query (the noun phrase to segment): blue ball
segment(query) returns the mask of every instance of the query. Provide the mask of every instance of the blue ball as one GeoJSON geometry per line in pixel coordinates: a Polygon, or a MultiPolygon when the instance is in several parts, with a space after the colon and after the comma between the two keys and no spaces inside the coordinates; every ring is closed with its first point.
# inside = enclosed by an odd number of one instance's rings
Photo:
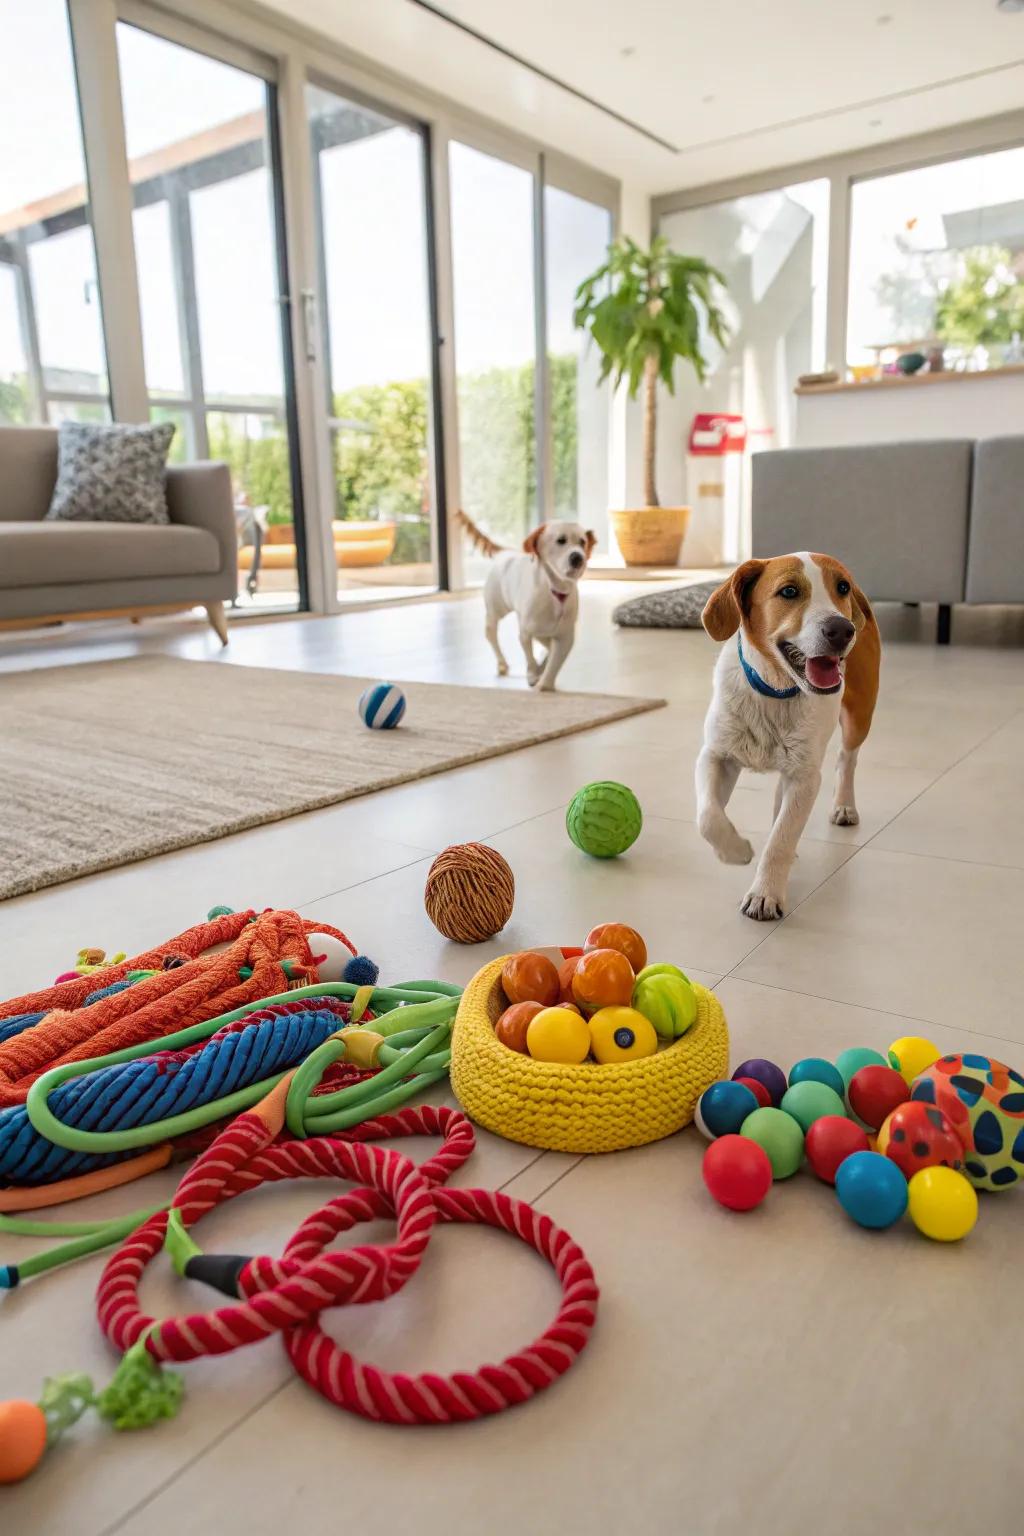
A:
{"type": "Polygon", "coordinates": [[[694,1118],[698,1128],[707,1139],[712,1140],[727,1134],[738,1134],[743,1121],[759,1107],[757,1099],[751,1090],[742,1084],[727,1080],[721,1080],[710,1085],[701,1096],[697,1105],[694,1118]]]}
{"type": "Polygon", "coordinates": [[[379,977],[379,967],[368,957],[364,955],[356,955],[347,961],[342,974],[342,980],[355,986],[376,985],[379,977]]]}
{"type": "Polygon", "coordinates": [[[835,1180],[836,1193],[846,1213],[855,1221],[866,1228],[883,1229],[892,1225],[904,1214],[908,1201],[907,1181],[895,1161],[876,1152],[860,1151],[849,1156],[839,1165],[835,1180]]]}
{"type": "Polygon", "coordinates": [[[793,1065],[789,1075],[789,1087],[793,1086],[800,1082],[813,1081],[823,1083],[834,1091],[841,1099],[845,1099],[846,1085],[841,1072],[830,1062],[824,1059],[811,1057],[802,1059],[793,1065]]]}
{"type": "Polygon", "coordinates": [[[361,719],[370,729],[392,729],[398,725],[405,713],[406,701],[404,693],[396,685],[386,682],[380,682],[366,689],[360,697],[358,708],[361,719]]]}

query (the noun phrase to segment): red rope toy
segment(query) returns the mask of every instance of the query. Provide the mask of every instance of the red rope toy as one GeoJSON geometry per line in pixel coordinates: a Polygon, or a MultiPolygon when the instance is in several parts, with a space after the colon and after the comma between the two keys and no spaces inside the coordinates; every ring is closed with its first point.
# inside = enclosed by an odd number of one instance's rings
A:
{"type": "Polygon", "coordinates": [[[521,1403],[553,1383],[582,1352],[595,1320],[598,1292],[591,1265],[569,1235],[526,1203],[486,1189],[444,1189],[445,1179],[466,1160],[476,1143],[472,1126],[460,1111],[434,1107],[408,1108],[366,1123],[347,1135],[275,1140],[282,1124],[284,1083],[256,1108],[237,1117],[186,1172],[168,1212],[158,1212],[137,1229],[106,1266],[97,1293],[99,1323],[109,1340],[122,1351],[140,1343],[156,1361],[182,1361],[227,1352],[279,1332],[298,1375],[330,1401],[367,1419],[396,1424],[440,1424],[475,1419],[521,1403]],[[393,1295],[416,1273],[436,1221],[490,1225],[519,1238],[553,1264],[564,1295],[555,1320],[535,1342],[500,1363],[450,1375],[390,1373],[357,1360],[321,1330],[318,1315],[329,1307],[381,1300],[393,1295]],[[182,1272],[233,1289],[240,1299],[214,1311],[158,1321],[142,1313],[137,1289],[144,1269],[165,1244],[180,1255],[199,1252],[185,1233],[215,1206],[263,1183],[311,1176],[358,1180],[363,1186],[328,1201],[302,1223],[279,1259],[266,1256],[247,1259],[188,1258],[182,1272]],[[393,1242],[325,1252],[337,1234],[384,1215],[397,1217],[397,1236],[393,1242]],[[391,1136],[441,1135],[443,1147],[421,1167],[399,1152],[368,1144],[391,1136]]]}

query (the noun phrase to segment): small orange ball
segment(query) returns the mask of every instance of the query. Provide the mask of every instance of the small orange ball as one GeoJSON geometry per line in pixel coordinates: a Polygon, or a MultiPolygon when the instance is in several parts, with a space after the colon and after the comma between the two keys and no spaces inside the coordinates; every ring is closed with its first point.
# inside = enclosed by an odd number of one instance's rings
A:
{"type": "Polygon", "coordinates": [[[572,986],[572,979],[581,958],[578,954],[564,960],[558,968],[560,987],[560,994],[559,1001],[561,1005],[571,1004],[573,999],[572,986]]]}
{"type": "Polygon", "coordinates": [[[585,1015],[607,1006],[629,1006],[631,999],[635,978],[633,969],[626,957],[617,950],[607,948],[588,951],[582,956],[573,977],[573,994],[585,1015]]]}
{"type": "Polygon", "coordinates": [[[589,951],[604,948],[615,950],[623,954],[629,962],[635,973],[639,973],[647,964],[648,954],[646,943],[640,934],[634,929],[622,923],[610,922],[601,924],[592,929],[584,942],[584,950],[589,951]]]}
{"type": "Polygon", "coordinates": [[[534,952],[523,952],[508,958],[502,970],[502,987],[510,1003],[534,1001],[548,1007],[558,1004],[560,987],[558,970],[549,958],[534,952]]]}
{"type": "Polygon", "coordinates": [[[46,1446],[46,1418],[38,1404],[24,1400],[0,1401],[0,1485],[18,1482],[32,1472],[43,1456],[46,1446]]]}
{"type": "Polygon", "coordinates": [[[511,1005],[501,1015],[495,1025],[495,1034],[499,1041],[507,1047],[523,1054],[528,1054],[527,1043],[527,1032],[529,1024],[536,1015],[543,1010],[544,1005],[535,1001],[526,1001],[511,1005]]]}

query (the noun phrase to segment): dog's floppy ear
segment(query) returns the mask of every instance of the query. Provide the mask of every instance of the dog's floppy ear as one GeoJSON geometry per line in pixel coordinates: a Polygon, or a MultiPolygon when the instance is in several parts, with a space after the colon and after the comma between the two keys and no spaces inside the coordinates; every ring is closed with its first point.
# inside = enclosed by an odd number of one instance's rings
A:
{"type": "Polygon", "coordinates": [[[539,540],[547,525],[546,523],[542,523],[528,534],[523,543],[523,551],[531,555],[539,555],[538,546],[539,540]]]}
{"type": "Polygon", "coordinates": [[[598,542],[597,535],[591,530],[587,530],[585,534],[586,545],[585,546],[585,554],[587,559],[589,559],[598,542]]]}
{"type": "Polygon", "coordinates": [[[752,559],[740,565],[727,580],[712,594],[702,613],[702,624],[709,636],[717,641],[723,641],[731,637],[739,627],[744,613],[748,611],[747,599],[750,591],[767,564],[766,560],[752,559]]]}
{"type": "Polygon", "coordinates": [[[853,612],[852,616],[855,628],[858,632],[864,627],[865,623],[873,621],[874,615],[868,598],[856,583],[852,581],[853,612]]]}

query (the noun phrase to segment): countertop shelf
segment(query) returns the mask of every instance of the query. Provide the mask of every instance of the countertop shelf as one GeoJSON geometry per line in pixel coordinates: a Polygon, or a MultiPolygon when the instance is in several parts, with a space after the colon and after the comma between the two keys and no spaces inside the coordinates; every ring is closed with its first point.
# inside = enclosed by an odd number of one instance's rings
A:
{"type": "Polygon", "coordinates": [[[828,394],[889,389],[904,389],[953,383],[975,382],[1024,375],[1024,364],[1012,364],[1001,368],[970,372],[943,371],[935,373],[923,373],[909,376],[890,375],[859,381],[843,381],[816,385],[796,386],[795,394],[799,396],[812,396],[828,394]]]}

